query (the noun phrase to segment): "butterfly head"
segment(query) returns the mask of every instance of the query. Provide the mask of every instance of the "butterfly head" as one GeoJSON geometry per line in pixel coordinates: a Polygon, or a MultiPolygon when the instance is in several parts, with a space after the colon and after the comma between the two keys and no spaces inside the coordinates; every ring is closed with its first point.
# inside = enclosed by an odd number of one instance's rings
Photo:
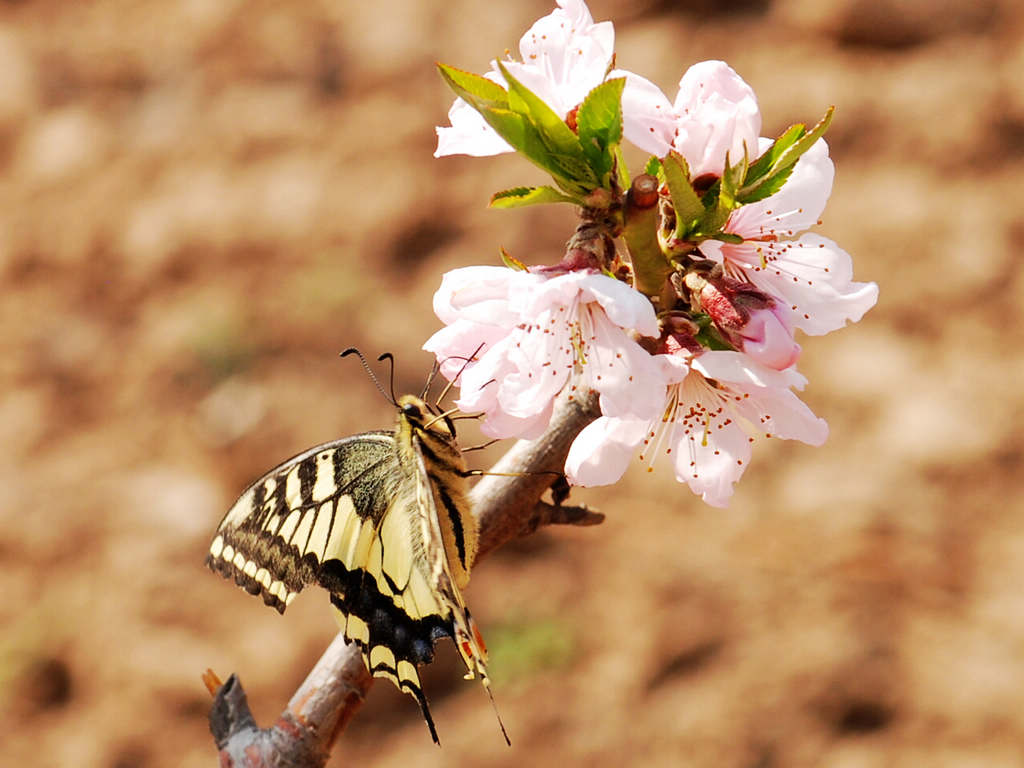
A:
{"type": "Polygon", "coordinates": [[[399,421],[409,425],[414,432],[428,433],[434,437],[449,442],[454,442],[456,436],[454,424],[447,413],[438,413],[428,403],[413,395],[405,395],[397,399],[397,403],[399,410],[399,421]]]}

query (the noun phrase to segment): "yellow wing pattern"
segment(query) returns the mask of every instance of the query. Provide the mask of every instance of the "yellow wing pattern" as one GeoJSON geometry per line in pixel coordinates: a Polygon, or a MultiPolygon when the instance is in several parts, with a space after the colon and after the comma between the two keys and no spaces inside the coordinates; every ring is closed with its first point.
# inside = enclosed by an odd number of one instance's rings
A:
{"type": "Polygon", "coordinates": [[[283,463],[250,486],[229,510],[212,541],[206,564],[283,613],[302,587],[314,582],[327,589],[346,638],[358,645],[370,673],[387,678],[418,701],[435,743],[438,738],[416,668],[432,660],[435,640],[445,636],[453,639],[468,669],[467,677],[480,676],[489,694],[485,646],[461,596],[476,549],[476,523],[465,496],[465,468],[449,422],[434,417],[418,397],[401,397],[395,432],[369,432],[317,446],[283,463]]]}

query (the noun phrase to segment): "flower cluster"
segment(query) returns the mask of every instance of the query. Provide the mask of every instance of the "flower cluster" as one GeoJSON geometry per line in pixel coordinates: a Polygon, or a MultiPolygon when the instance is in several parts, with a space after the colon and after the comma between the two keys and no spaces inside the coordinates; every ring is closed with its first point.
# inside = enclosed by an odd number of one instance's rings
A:
{"type": "Polygon", "coordinates": [[[485,414],[484,431],[495,437],[536,437],[547,427],[557,394],[582,390],[597,391],[602,415],[582,431],[571,447],[565,472],[573,484],[596,485],[618,481],[634,454],[650,466],[657,457],[668,457],[678,478],[711,505],[725,505],[750,459],[754,439],[774,436],[820,446],[828,429],[795,394],[806,382],[795,368],[801,351],[793,333],[824,334],[860,319],[877,301],[877,285],[852,281],[851,257],[831,240],[807,231],[817,224],[832,188],[833,166],[822,138],[832,112],[810,130],[797,124],[775,139],[760,137],[761,117],[754,91],[725,62],[707,61],[693,65],[683,76],[674,102],[639,74],[613,68],[614,31],[610,22],[595,23],[583,0],[558,0],[558,8],[535,23],[520,41],[521,61],[496,62],[484,77],[441,66],[442,74],[459,96],[449,114],[451,127],[439,128],[437,155],[519,152],[551,174],[555,187],[514,188],[491,199],[496,208],[565,201],[582,207],[583,220],[560,263],[550,266],[471,267],[447,273],[435,297],[434,310],[445,326],[426,343],[449,380],[459,377],[461,409],[485,414]],[[630,180],[619,147],[624,140],[653,155],[643,172],[630,180]]]}

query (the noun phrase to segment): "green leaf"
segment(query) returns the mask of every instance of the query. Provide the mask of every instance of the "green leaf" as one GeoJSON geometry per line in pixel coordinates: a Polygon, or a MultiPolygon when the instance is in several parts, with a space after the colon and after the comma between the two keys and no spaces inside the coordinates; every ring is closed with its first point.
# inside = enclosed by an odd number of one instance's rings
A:
{"type": "Polygon", "coordinates": [[[731,165],[729,155],[727,154],[722,176],[716,185],[717,193],[713,200],[713,204],[707,206],[699,227],[699,233],[705,237],[714,237],[726,223],[731,212],[741,205],[737,200],[738,188],[748,170],[747,152],[736,166],[731,165]]]}
{"type": "Polygon", "coordinates": [[[738,206],[737,199],[738,190],[748,172],[748,157],[746,151],[740,163],[734,166],[730,165],[730,159],[727,152],[725,165],[720,183],[719,202],[719,207],[727,211],[731,211],[738,206]]]}
{"type": "Polygon", "coordinates": [[[805,131],[802,124],[794,125],[780,136],[769,150],[751,166],[751,171],[756,171],[760,174],[748,173],[747,183],[737,192],[737,199],[741,205],[764,199],[781,189],[799,158],[809,150],[826,131],[830,124],[834,113],[834,107],[830,107],[820,121],[809,131],[805,131]]]}
{"type": "Polygon", "coordinates": [[[502,261],[506,267],[518,271],[526,271],[528,268],[526,264],[512,256],[504,247],[499,248],[502,261]]]}
{"type": "Polygon", "coordinates": [[[690,231],[694,223],[704,215],[705,209],[690,182],[690,172],[686,159],[673,149],[660,163],[663,177],[668,187],[676,217],[675,237],[682,238],[690,231]]]}
{"type": "Polygon", "coordinates": [[[506,109],[485,107],[478,110],[482,117],[497,133],[517,151],[539,167],[551,174],[556,184],[569,195],[585,195],[594,185],[577,184],[572,180],[579,176],[571,168],[567,168],[561,159],[552,155],[537,130],[528,119],[517,113],[506,109]]]}
{"type": "Polygon", "coordinates": [[[661,177],[662,162],[655,156],[651,156],[645,166],[644,173],[652,176],[661,177]]]}
{"type": "MultiPolygon", "coordinates": [[[[495,131],[518,152],[553,176],[557,184],[571,194],[587,192],[591,187],[571,182],[582,172],[578,168],[552,155],[547,144],[529,117],[510,109],[509,93],[499,85],[481,76],[454,68],[440,63],[438,67],[442,76],[457,95],[473,107],[495,131]]],[[[581,159],[578,165],[586,167],[581,159]]],[[[585,169],[582,175],[588,175],[585,169]]]]}
{"type": "Polygon", "coordinates": [[[622,145],[620,144],[614,148],[615,168],[619,189],[628,189],[631,183],[631,179],[626,161],[622,151],[622,145]]]}
{"type": "Polygon", "coordinates": [[[559,115],[552,110],[546,103],[512,76],[500,61],[498,66],[509,85],[509,109],[523,116],[533,127],[551,157],[543,167],[553,166],[566,179],[592,188],[598,185],[598,180],[589,165],[578,137],[559,115]]]}
{"type": "Polygon", "coordinates": [[[787,149],[806,133],[805,126],[801,124],[795,124],[786,129],[761,156],[751,163],[745,183],[747,187],[768,173],[781,155],[787,149]]]}
{"type": "Polygon", "coordinates": [[[603,83],[592,89],[580,106],[576,116],[578,140],[591,167],[598,179],[603,180],[612,169],[614,148],[622,141],[623,124],[621,108],[621,97],[626,78],[617,78],[603,83]]]}
{"type": "Polygon", "coordinates": [[[509,103],[508,92],[498,84],[480,75],[455,68],[438,62],[437,66],[441,75],[456,94],[479,111],[483,107],[492,107],[508,109],[509,103]]]}
{"type": "Polygon", "coordinates": [[[563,202],[578,205],[582,204],[580,199],[563,194],[551,186],[539,186],[537,187],[518,187],[498,192],[491,197],[489,207],[499,209],[508,209],[524,207],[538,204],[563,202]]]}

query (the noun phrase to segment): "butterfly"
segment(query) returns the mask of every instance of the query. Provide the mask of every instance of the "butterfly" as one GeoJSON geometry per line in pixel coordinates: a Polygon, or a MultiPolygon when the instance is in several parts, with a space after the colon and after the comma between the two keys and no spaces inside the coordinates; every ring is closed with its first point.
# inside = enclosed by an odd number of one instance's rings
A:
{"type": "Polygon", "coordinates": [[[467,496],[466,468],[451,419],[412,394],[392,399],[397,409],[396,427],[390,431],[370,431],[313,447],[272,469],[246,489],[220,522],[206,558],[207,565],[282,613],[306,584],[317,583],[328,591],[338,621],[348,641],[356,644],[371,675],[386,678],[416,699],[435,743],[440,743],[418,673],[418,667],[431,661],[437,639],[451,637],[467,668],[467,679],[478,676],[490,696],[486,646],[461,594],[468,581],[477,546],[478,530],[467,496]]]}

